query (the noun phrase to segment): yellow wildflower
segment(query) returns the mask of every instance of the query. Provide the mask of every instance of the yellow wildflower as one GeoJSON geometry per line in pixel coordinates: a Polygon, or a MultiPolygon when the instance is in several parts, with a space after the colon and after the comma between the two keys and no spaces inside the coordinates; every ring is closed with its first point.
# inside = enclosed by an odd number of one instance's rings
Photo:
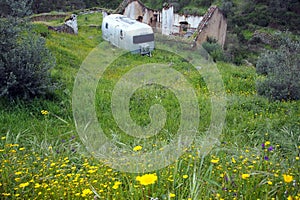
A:
{"type": "Polygon", "coordinates": [[[184,180],[185,179],[188,178],[188,175],[183,175],[184,180]]]}
{"type": "Polygon", "coordinates": [[[87,172],[91,174],[96,172],[98,170],[94,170],[90,169],[91,170],[87,170],[89,171],[87,172]]]}
{"type": "Polygon", "coordinates": [[[84,197],[88,196],[89,195],[93,194],[93,192],[89,189],[84,189],[82,192],[81,196],[84,197]]]}
{"type": "Polygon", "coordinates": [[[292,181],[293,181],[293,176],[289,175],[283,174],[284,182],[289,183],[292,181]]]}
{"type": "Polygon", "coordinates": [[[122,183],[118,181],[116,181],[113,186],[112,188],[114,189],[118,189],[119,185],[123,184],[122,183]]]}
{"type": "Polygon", "coordinates": [[[270,141],[266,141],[265,143],[265,147],[266,146],[270,145],[270,141]]]}
{"type": "Polygon", "coordinates": [[[29,182],[25,182],[27,183],[21,183],[19,186],[20,188],[24,188],[29,185],[29,182]]]}
{"type": "Polygon", "coordinates": [[[80,196],[80,193],[76,193],[75,196],[80,196]]]}
{"type": "Polygon", "coordinates": [[[146,174],[142,176],[138,176],[137,175],[136,180],[140,182],[141,185],[147,185],[154,184],[157,180],[158,179],[156,174],[155,173],[153,174],[146,174]]]}
{"type": "Polygon", "coordinates": [[[270,181],[267,182],[268,185],[272,185],[273,183],[270,181]]]}
{"type": "Polygon", "coordinates": [[[17,172],[15,172],[15,175],[19,175],[23,173],[20,171],[17,172]]]}
{"type": "Polygon", "coordinates": [[[176,196],[174,193],[170,193],[169,196],[171,198],[176,196]]]}
{"type": "Polygon", "coordinates": [[[232,157],[231,161],[232,159],[232,163],[236,163],[236,161],[234,157],[232,157]]]}
{"type": "Polygon", "coordinates": [[[133,151],[140,151],[142,148],[142,146],[138,146],[140,145],[136,146],[133,148],[133,151]]]}
{"type": "Polygon", "coordinates": [[[219,158],[215,159],[211,159],[211,163],[214,163],[215,164],[219,162],[219,158]]]}
{"type": "Polygon", "coordinates": [[[41,110],[41,114],[44,115],[48,115],[49,113],[49,111],[45,110],[41,110]]]}
{"type": "Polygon", "coordinates": [[[250,177],[250,174],[242,174],[242,179],[246,179],[250,177]]]}

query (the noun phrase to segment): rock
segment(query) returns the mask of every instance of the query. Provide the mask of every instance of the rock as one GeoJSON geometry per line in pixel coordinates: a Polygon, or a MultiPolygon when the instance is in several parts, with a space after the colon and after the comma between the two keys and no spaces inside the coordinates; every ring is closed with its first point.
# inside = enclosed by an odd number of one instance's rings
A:
{"type": "Polygon", "coordinates": [[[243,64],[249,67],[253,67],[254,65],[252,63],[245,59],[243,59],[242,62],[243,64]]]}
{"type": "Polygon", "coordinates": [[[271,45],[274,40],[273,36],[271,34],[264,32],[256,30],[253,35],[249,42],[253,44],[255,44],[259,42],[262,42],[260,43],[271,45]]]}

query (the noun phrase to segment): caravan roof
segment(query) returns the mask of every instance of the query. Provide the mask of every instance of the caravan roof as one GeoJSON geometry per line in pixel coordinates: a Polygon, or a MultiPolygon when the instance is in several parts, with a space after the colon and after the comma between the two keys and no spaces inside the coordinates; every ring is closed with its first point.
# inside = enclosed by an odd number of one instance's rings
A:
{"type": "Polygon", "coordinates": [[[117,14],[112,14],[105,17],[105,19],[106,22],[110,23],[110,25],[114,25],[112,24],[118,25],[124,29],[125,29],[128,31],[133,31],[139,29],[145,29],[143,30],[151,29],[151,27],[146,24],[143,23],[127,17],[123,15],[117,14]]]}

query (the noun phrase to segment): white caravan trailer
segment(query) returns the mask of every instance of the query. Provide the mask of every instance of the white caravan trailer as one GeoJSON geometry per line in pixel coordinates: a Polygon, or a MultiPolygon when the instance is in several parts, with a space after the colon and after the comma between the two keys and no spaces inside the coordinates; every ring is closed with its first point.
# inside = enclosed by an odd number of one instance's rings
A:
{"type": "Polygon", "coordinates": [[[133,53],[148,54],[150,55],[154,48],[154,34],[152,28],[148,25],[135,20],[131,19],[119,14],[112,14],[104,17],[102,24],[102,35],[103,39],[111,43],[115,46],[128,50],[133,53]]]}

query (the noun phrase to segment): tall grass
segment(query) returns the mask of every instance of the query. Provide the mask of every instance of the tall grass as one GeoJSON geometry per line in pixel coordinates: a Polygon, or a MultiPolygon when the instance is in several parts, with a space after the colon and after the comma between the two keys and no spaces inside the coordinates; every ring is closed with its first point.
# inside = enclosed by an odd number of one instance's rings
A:
{"type": "MultiPolygon", "coordinates": [[[[199,151],[199,141],[195,141],[178,160],[166,168],[151,172],[158,177],[154,184],[144,185],[135,178],[141,174],[119,172],[100,162],[87,152],[77,136],[71,109],[73,83],[81,63],[92,49],[101,41],[101,30],[93,25],[101,25],[101,17],[97,14],[78,16],[79,36],[50,32],[46,39],[48,47],[57,59],[57,65],[51,74],[62,85],[54,96],[47,99],[36,99],[30,102],[0,100],[0,173],[0,199],[110,199],[123,200],[156,199],[242,199],[300,199],[299,177],[300,129],[300,101],[288,102],[270,102],[264,98],[257,96],[255,86],[255,69],[251,67],[239,67],[225,63],[217,63],[217,67],[222,75],[227,95],[227,107],[226,124],[222,132],[219,145],[216,145],[208,155],[204,156],[199,151]],[[40,113],[46,109],[49,113],[40,113]]],[[[107,135],[114,139],[120,139],[132,153],[139,153],[156,148],[150,141],[132,140],[119,130],[111,114],[110,105],[110,92],[119,78],[127,71],[142,63],[171,62],[176,69],[183,73],[195,88],[199,99],[200,112],[203,116],[199,130],[200,134],[204,132],[209,124],[210,108],[209,94],[203,81],[196,71],[187,70],[189,66],[185,61],[163,51],[155,50],[151,58],[128,54],[115,61],[109,68],[98,85],[96,101],[105,102],[97,105],[97,113],[107,135]],[[136,152],[132,149],[138,145],[144,147],[136,152]]],[[[174,135],[178,126],[178,104],[173,94],[165,89],[158,86],[140,88],[132,97],[130,102],[132,118],[142,125],[149,123],[148,109],[154,103],[160,103],[172,113],[161,135],[161,145],[168,143],[168,138],[174,135]]]]}

